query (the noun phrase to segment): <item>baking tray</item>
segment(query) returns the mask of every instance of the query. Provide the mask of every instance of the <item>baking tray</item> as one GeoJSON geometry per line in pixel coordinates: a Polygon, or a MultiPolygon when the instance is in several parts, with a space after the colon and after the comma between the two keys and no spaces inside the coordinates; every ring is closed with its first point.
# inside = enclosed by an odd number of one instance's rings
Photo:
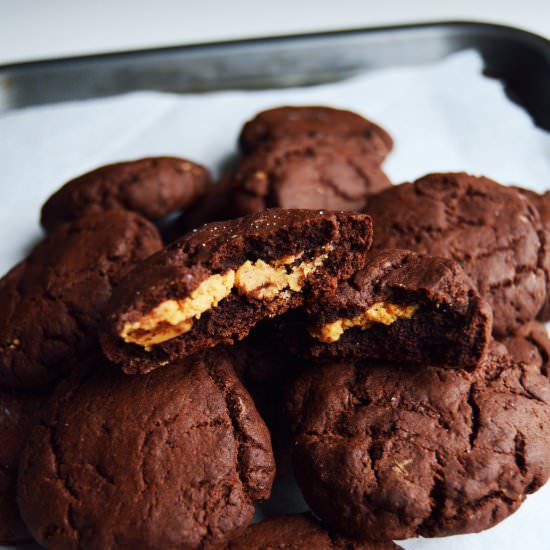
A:
{"type": "Polygon", "coordinates": [[[246,40],[98,55],[0,66],[0,111],[42,104],[101,97],[139,90],[155,90],[180,93],[235,89],[253,89],[303,86],[336,81],[373,69],[434,62],[452,53],[469,48],[479,51],[483,58],[487,75],[502,80],[510,97],[525,108],[540,127],[550,130],[550,41],[519,29],[484,23],[468,22],[443,22],[436,23],[396,26],[246,40]]]}
{"type": "MultiPolygon", "coordinates": [[[[311,85],[338,81],[372,69],[432,63],[460,50],[475,49],[483,56],[486,74],[503,81],[510,96],[527,110],[541,127],[550,131],[550,42],[538,36],[513,28],[481,23],[463,22],[449,22],[364,29],[167,48],[0,66],[0,113],[23,107],[102,97],[140,90],[153,90],[180,93],[235,89],[261,89],[311,85]]],[[[257,517],[302,511],[306,506],[291,499],[299,493],[290,475],[276,481],[271,500],[257,506],[257,517]]]]}

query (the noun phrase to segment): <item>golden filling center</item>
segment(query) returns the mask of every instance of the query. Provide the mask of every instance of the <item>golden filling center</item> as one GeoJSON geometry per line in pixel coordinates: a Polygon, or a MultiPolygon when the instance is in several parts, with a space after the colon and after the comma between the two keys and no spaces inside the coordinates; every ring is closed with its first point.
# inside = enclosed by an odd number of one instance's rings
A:
{"type": "Polygon", "coordinates": [[[366,330],[374,323],[378,323],[386,325],[390,325],[398,319],[410,319],[414,314],[419,305],[409,305],[403,306],[395,304],[382,302],[378,302],[369,307],[364,313],[352,318],[340,318],[319,328],[310,328],[309,332],[313,337],[322,342],[327,343],[333,343],[339,340],[342,335],[347,330],[354,327],[358,327],[362,330],[366,330]]]}
{"type": "Polygon", "coordinates": [[[240,293],[249,294],[260,300],[271,300],[288,290],[298,293],[302,288],[306,279],[322,265],[328,256],[331,246],[323,247],[323,253],[310,261],[293,265],[304,253],[283,258],[270,264],[260,259],[254,262],[246,261],[236,270],[231,269],[224,273],[213,275],[203,281],[187,298],[166,300],[142,316],[138,321],[125,323],[119,335],[125,342],[139,345],[148,350],[153,346],[189,332],[192,328],[194,319],[199,319],[202,314],[215,307],[235,289],[240,293]]]}

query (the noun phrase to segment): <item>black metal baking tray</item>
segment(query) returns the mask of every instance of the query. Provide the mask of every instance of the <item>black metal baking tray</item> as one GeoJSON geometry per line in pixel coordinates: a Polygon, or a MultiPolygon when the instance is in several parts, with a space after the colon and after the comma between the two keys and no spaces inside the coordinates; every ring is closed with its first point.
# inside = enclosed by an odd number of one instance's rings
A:
{"type": "Polygon", "coordinates": [[[34,105],[106,96],[137,90],[157,90],[182,93],[218,90],[272,88],[309,85],[339,80],[367,70],[392,66],[431,63],[459,50],[472,48],[480,52],[484,60],[486,73],[503,81],[510,96],[528,111],[539,126],[550,130],[550,41],[518,29],[490,24],[470,22],[447,22],[374,28],[216,43],[109,54],[0,66],[0,111],[34,105]]]}

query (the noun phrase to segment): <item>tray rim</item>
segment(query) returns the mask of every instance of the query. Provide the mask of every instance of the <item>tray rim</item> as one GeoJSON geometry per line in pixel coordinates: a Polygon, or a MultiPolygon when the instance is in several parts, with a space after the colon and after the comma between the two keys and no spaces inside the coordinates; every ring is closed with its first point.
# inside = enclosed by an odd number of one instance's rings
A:
{"type": "Polygon", "coordinates": [[[19,71],[27,71],[35,69],[41,69],[57,65],[138,57],[142,55],[198,51],[252,45],[287,42],[287,41],[350,36],[367,33],[372,34],[400,31],[413,31],[423,29],[434,29],[439,28],[458,31],[459,30],[482,31],[502,37],[508,35],[513,40],[529,45],[543,55],[546,60],[550,65],[550,40],[532,32],[516,27],[488,22],[469,20],[443,20],[439,21],[399,24],[368,27],[362,27],[303,33],[275,35],[197,43],[97,53],[11,63],[0,65],[0,72],[19,71]]]}

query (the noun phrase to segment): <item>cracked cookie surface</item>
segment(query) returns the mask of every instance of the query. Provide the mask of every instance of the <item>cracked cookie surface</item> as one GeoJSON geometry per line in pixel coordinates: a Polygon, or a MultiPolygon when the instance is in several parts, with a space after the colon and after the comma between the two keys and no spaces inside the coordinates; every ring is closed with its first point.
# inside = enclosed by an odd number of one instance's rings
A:
{"type": "Polygon", "coordinates": [[[233,372],[231,362],[222,354],[209,353],[191,358],[168,369],[161,369],[147,376],[129,377],[98,359],[63,383],[32,432],[21,459],[18,487],[18,497],[22,516],[37,541],[45,547],[105,549],[118,548],[210,548],[224,543],[251,522],[254,511],[253,501],[269,497],[275,470],[269,434],[250,397],[233,372]]]}
{"type": "Polygon", "coordinates": [[[73,221],[88,213],[94,213],[116,208],[121,208],[138,213],[152,221],[160,220],[174,211],[191,206],[207,189],[210,183],[210,177],[206,168],[183,158],[171,157],[151,157],[132,161],[123,162],[103,166],[69,181],[48,199],[42,208],[41,223],[46,230],[50,231],[59,224],[73,221]]]}
{"type": "Polygon", "coordinates": [[[127,373],[147,372],[175,359],[218,344],[231,344],[245,337],[260,320],[274,317],[303,304],[305,297],[332,288],[364,264],[371,241],[372,229],[369,217],[363,214],[304,210],[271,209],[258,214],[226,222],[208,224],[190,233],[140,264],[121,282],[107,309],[106,325],[101,338],[102,347],[109,359],[120,364],[127,373]]]}
{"type": "Polygon", "coordinates": [[[357,211],[367,206],[369,196],[391,185],[389,180],[378,164],[360,150],[343,142],[335,136],[282,138],[265,143],[252,154],[243,158],[233,172],[212,188],[195,209],[184,216],[188,228],[197,227],[202,223],[242,216],[262,211],[268,208],[298,208],[357,211]]]}
{"type": "Polygon", "coordinates": [[[398,550],[402,548],[391,542],[364,542],[355,541],[327,529],[310,513],[273,517],[248,527],[241,536],[230,542],[223,550],[264,550],[269,549],[308,550],[312,549],[321,550],[398,550]]]}
{"type": "Polygon", "coordinates": [[[403,539],[416,536],[433,537],[481,531],[495,525],[515,511],[528,495],[542,486],[550,475],[550,384],[546,353],[548,337],[543,333],[544,347],[519,335],[523,346],[532,347],[530,352],[509,354],[502,344],[493,342],[487,362],[473,372],[427,367],[420,369],[403,365],[382,363],[365,368],[355,363],[333,363],[310,370],[295,383],[288,406],[296,439],[294,461],[297,479],[312,510],[328,524],[352,536],[403,539]]]}
{"type": "Polygon", "coordinates": [[[284,106],[264,111],[259,113],[244,125],[239,138],[239,143],[242,150],[248,154],[267,142],[286,137],[296,138],[303,137],[335,136],[361,147],[364,155],[369,156],[379,164],[393,148],[393,141],[389,134],[378,125],[354,112],[321,106],[284,106]]]}
{"type": "Polygon", "coordinates": [[[29,256],[4,276],[0,281],[0,383],[14,387],[29,388],[45,385],[63,374],[69,361],[85,351],[96,339],[95,329],[101,317],[102,310],[110,297],[112,289],[124,272],[141,260],[160,249],[162,245],[158,231],[152,224],[137,214],[120,210],[88,215],[71,224],[61,225],[36,246],[29,256]]]}
{"type": "Polygon", "coordinates": [[[458,262],[475,283],[480,293],[492,307],[494,315],[493,333],[499,337],[514,333],[521,325],[534,319],[545,303],[549,261],[545,238],[539,214],[531,203],[516,189],[503,186],[487,178],[460,173],[428,175],[415,181],[396,186],[370,198],[366,212],[372,215],[376,230],[374,248],[403,248],[430,255],[451,258],[458,262]]]}
{"type": "MultiPolygon", "coordinates": [[[[550,243],[550,190],[540,194],[532,190],[518,187],[516,188],[520,193],[528,198],[537,209],[541,220],[544,234],[544,240],[545,252],[543,255],[545,262],[544,268],[548,272],[550,272],[550,243]]],[[[541,321],[550,321],[550,277],[547,280],[547,294],[546,301],[542,309],[539,313],[537,318],[541,321]]]]}

